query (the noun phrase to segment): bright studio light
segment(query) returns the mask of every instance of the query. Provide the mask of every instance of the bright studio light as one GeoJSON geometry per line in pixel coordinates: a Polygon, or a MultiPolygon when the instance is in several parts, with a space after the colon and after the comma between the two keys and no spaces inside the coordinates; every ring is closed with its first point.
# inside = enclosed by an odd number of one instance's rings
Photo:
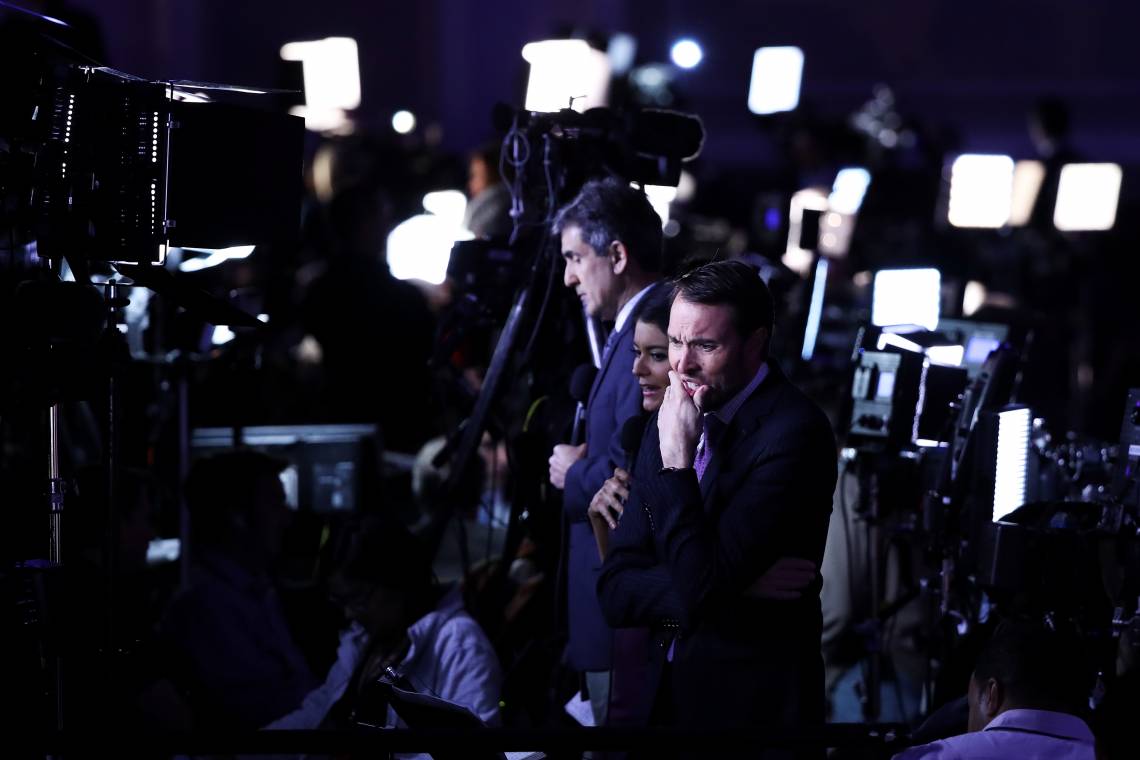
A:
{"type": "Polygon", "coordinates": [[[964,317],[970,317],[984,305],[987,297],[987,289],[984,284],[979,281],[971,280],[966,283],[963,294],[962,313],[964,317]]]}
{"type": "Polygon", "coordinates": [[[194,258],[183,258],[179,266],[180,271],[187,272],[195,272],[216,266],[226,261],[245,259],[256,249],[254,245],[245,245],[219,249],[189,248],[183,248],[182,252],[189,252],[202,253],[207,255],[194,258]]]}
{"type": "Polygon", "coordinates": [[[829,263],[826,257],[820,256],[816,263],[815,274],[808,316],[806,321],[804,339],[801,351],[801,358],[805,361],[810,361],[813,357],[819,330],[821,323],[823,306],[829,263]]]}
{"type": "MultiPolygon", "coordinates": [[[[671,186],[645,185],[644,189],[647,199],[660,218],[663,227],[667,224],[670,218],[670,205],[677,197],[679,188],[671,186]]],[[[635,188],[637,183],[631,183],[635,188]]]]}
{"type": "Polygon", "coordinates": [[[169,539],[156,538],[149,541],[146,554],[146,561],[148,565],[154,565],[178,561],[180,554],[180,539],[175,538],[169,539]]]}
{"type": "Polygon", "coordinates": [[[1085,163],[1081,164],[1069,164],[1062,167],[1059,179],[1056,204],[1053,217],[1056,228],[1063,231],[1099,231],[1111,229],[1114,225],[1122,180],[1122,171],[1120,165],[1109,163],[1085,163]]]}
{"type": "Polygon", "coordinates": [[[457,228],[461,226],[465,214],[467,199],[463,192],[456,190],[439,191],[429,192],[423,197],[422,204],[426,211],[445,220],[449,224],[457,228]]]}
{"type": "Polygon", "coordinates": [[[613,74],[619,76],[626,74],[633,66],[636,56],[637,45],[636,38],[629,34],[623,33],[616,33],[610,38],[607,48],[607,53],[613,74]]]}
{"type": "Polygon", "coordinates": [[[607,104],[608,91],[611,69],[609,58],[604,52],[593,49],[584,40],[560,39],[528,43],[522,48],[522,56],[530,65],[525,105],[526,110],[540,112],[553,112],[566,108],[582,111],[607,104]]]}
{"type": "Polygon", "coordinates": [[[948,217],[951,225],[962,228],[999,228],[1010,222],[1014,167],[1014,162],[1008,155],[964,154],[957,157],[952,165],[948,217]]]}
{"type": "Polygon", "coordinates": [[[825,213],[828,207],[828,197],[821,188],[806,188],[798,191],[792,195],[789,205],[789,227],[787,247],[781,259],[785,265],[805,278],[810,274],[813,262],[813,252],[802,247],[803,222],[805,211],[825,213]]]}
{"type": "Polygon", "coordinates": [[[1011,206],[1009,222],[1010,226],[1023,226],[1028,224],[1045,176],[1045,168],[1043,162],[1031,160],[1022,160],[1015,163],[1013,175],[1011,195],[1011,206]]]}
{"type": "Polygon", "coordinates": [[[762,47],[755,50],[748,99],[748,108],[753,114],[764,115],[793,110],[798,106],[804,62],[804,54],[800,48],[792,46],[762,47]]]}
{"type": "Polygon", "coordinates": [[[992,521],[999,521],[1025,504],[1031,428],[1031,410],[1026,407],[1005,410],[998,414],[998,435],[994,484],[992,521]]]}
{"type": "Polygon", "coordinates": [[[400,134],[409,134],[415,129],[416,121],[414,114],[406,110],[400,110],[393,114],[391,121],[391,125],[394,131],[400,134]]]}
{"type": "Polygon", "coordinates": [[[872,324],[879,326],[914,324],[933,331],[937,328],[940,310],[941,283],[939,270],[932,268],[880,270],[874,276],[872,311],[872,324]]]}
{"type": "Polygon", "coordinates": [[[423,205],[427,213],[414,216],[397,225],[387,237],[387,260],[392,275],[398,279],[418,279],[434,284],[441,284],[445,279],[453,245],[457,240],[471,239],[472,234],[461,227],[467,201],[462,191],[452,190],[432,192],[424,196],[423,205]]]}
{"type": "Polygon", "coordinates": [[[965,354],[965,346],[961,345],[937,345],[928,347],[925,352],[931,363],[938,365],[952,367],[961,367],[965,354]]]}
{"type": "Polygon", "coordinates": [[[861,167],[847,167],[839,170],[834,181],[832,189],[828,199],[828,205],[831,211],[843,214],[856,214],[860,208],[871,180],[870,172],[866,169],[861,167]]]}
{"type": "Polygon", "coordinates": [[[218,325],[213,328],[211,341],[213,345],[218,346],[228,343],[234,340],[236,335],[229,326],[223,325],[218,325]]]}
{"type": "Polygon", "coordinates": [[[305,117],[306,128],[312,131],[333,131],[345,127],[348,123],[346,112],[359,107],[361,100],[358,48],[355,40],[348,37],[330,37],[318,40],[287,43],[281,47],[280,55],[283,60],[302,62],[306,105],[291,109],[291,113],[305,117]]]}
{"type": "Polygon", "coordinates": [[[691,69],[697,66],[703,58],[703,52],[699,44],[695,41],[688,38],[684,38],[673,44],[671,51],[671,58],[674,64],[683,69],[691,69]]]}

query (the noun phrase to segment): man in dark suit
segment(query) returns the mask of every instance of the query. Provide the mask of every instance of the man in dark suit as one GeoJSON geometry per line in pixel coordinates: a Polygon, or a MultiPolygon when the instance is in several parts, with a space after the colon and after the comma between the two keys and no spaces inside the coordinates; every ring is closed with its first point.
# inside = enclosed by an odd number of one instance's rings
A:
{"type": "Polygon", "coordinates": [[[624,183],[609,179],[588,182],[572,202],[562,209],[555,221],[554,231],[560,235],[565,266],[564,283],[575,290],[588,316],[614,322],[587,403],[585,445],[556,445],[549,460],[551,484],[564,491],[563,504],[569,528],[566,575],[568,628],[568,658],[571,666],[584,674],[596,726],[605,722],[612,654],[612,632],[603,619],[595,590],[600,562],[587,512],[591,499],[619,465],[625,465],[620,439],[623,422],[641,411],[641,390],[631,370],[634,325],[639,303],[659,282],[662,251],[661,221],[643,193],[624,183]]]}
{"type": "Polygon", "coordinates": [[[607,621],[614,626],[650,626],[654,632],[650,668],[654,723],[696,727],[795,726],[823,724],[824,678],[820,651],[821,615],[818,575],[804,594],[780,600],[756,593],[756,582],[782,556],[799,557],[818,566],[823,554],[836,475],[835,441],[826,415],[793,386],[767,354],[773,321],[772,299],[765,285],[748,265],[733,261],[708,264],[677,280],[669,325],[671,383],[657,417],[649,420],[639,451],[634,485],[599,578],[598,593],[607,621]]]}

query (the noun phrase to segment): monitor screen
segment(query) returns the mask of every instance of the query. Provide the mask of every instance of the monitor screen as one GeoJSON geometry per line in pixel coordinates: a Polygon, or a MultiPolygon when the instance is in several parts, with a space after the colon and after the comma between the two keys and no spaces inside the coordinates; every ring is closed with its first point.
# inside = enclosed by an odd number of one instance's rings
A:
{"type": "MultiPolygon", "coordinates": [[[[321,512],[350,512],[359,509],[380,473],[380,460],[377,425],[338,425],[261,426],[243,428],[241,432],[243,445],[286,461],[288,465],[281,475],[287,503],[294,510],[321,512]]],[[[193,458],[199,458],[233,449],[233,428],[203,428],[194,430],[191,445],[193,458]]]]}

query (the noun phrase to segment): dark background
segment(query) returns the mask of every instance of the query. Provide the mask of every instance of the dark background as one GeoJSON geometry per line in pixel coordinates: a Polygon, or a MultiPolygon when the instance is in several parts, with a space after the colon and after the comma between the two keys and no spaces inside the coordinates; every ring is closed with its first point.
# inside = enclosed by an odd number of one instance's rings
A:
{"type": "Polygon", "coordinates": [[[1024,115],[1036,98],[1049,93],[1065,99],[1072,108],[1074,145],[1088,158],[1137,163],[1140,158],[1140,72],[1135,49],[1140,6],[1126,0],[1082,2],[993,0],[848,2],[841,0],[769,0],[762,2],[651,0],[556,0],[541,3],[518,0],[421,0],[405,3],[284,0],[72,0],[102,19],[111,65],[142,76],[196,79],[273,86],[278,76],[278,49],[283,42],[335,35],[353,36],[359,43],[363,96],[360,114],[365,122],[385,122],[396,109],[411,109],[422,123],[439,122],[445,147],[462,152],[491,135],[488,112],[495,101],[522,103],[527,69],[519,50],[527,42],[556,36],[570,25],[603,33],[626,32],[638,38],[638,61],[666,61],[673,40],[690,35],[701,43],[706,56],[699,68],[682,74],[677,84],[690,109],[702,115],[709,133],[704,158],[709,165],[764,166],[776,161],[775,148],[756,128],[745,104],[753,50],[762,45],[793,44],[803,48],[806,58],[802,103],[824,115],[843,116],[868,98],[875,82],[894,88],[901,112],[933,127],[957,130],[963,150],[1008,152],[1016,157],[1032,155],[1024,115]]]}

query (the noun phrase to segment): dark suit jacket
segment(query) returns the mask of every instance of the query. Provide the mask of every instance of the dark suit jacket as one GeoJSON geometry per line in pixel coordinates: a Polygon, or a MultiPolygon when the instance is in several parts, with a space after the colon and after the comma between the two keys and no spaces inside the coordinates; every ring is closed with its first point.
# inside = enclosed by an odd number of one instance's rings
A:
{"type": "Polygon", "coordinates": [[[751,600],[743,592],[781,556],[797,556],[821,563],[836,477],[835,441],[827,418],[769,361],[769,373],[737,413],[725,431],[700,482],[693,469],[662,472],[656,416],[648,423],[635,467],[637,475],[627,508],[614,534],[597,588],[607,621],[614,627],[648,625],[656,631],[650,650],[650,694],[657,690],[670,643],[675,638],[669,690],[656,699],[670,698],[677,723],[687,726],[716,726],[821,724],[824,718],[823,667],[820,652],[821,614],[818,579],[800,600],[791,602],[751,600]]]}
{"type": "MultiPolygon", "coordinates": [[[[612,348],[605,356],[593,383],[587,405],[586,432],[587,456],[570,467],[566,475],[563,505],[569,527],[567,571],[568,649],[570,664],[578,670],[601,671],[611,668],[612,652],[612,631],[603,618],[595,590],[601,563],[587,513],[592,498],[619,465],[626,466],[626,457],[621,446],[621,429],[626,420],[641,413],[641,394],[637,380],[632,373],[634,328],[638,311],[636,307],[618,334],[612,348]]],[[[638,307],[663,284],[658,284],[639,301],[638,307]]]]}

